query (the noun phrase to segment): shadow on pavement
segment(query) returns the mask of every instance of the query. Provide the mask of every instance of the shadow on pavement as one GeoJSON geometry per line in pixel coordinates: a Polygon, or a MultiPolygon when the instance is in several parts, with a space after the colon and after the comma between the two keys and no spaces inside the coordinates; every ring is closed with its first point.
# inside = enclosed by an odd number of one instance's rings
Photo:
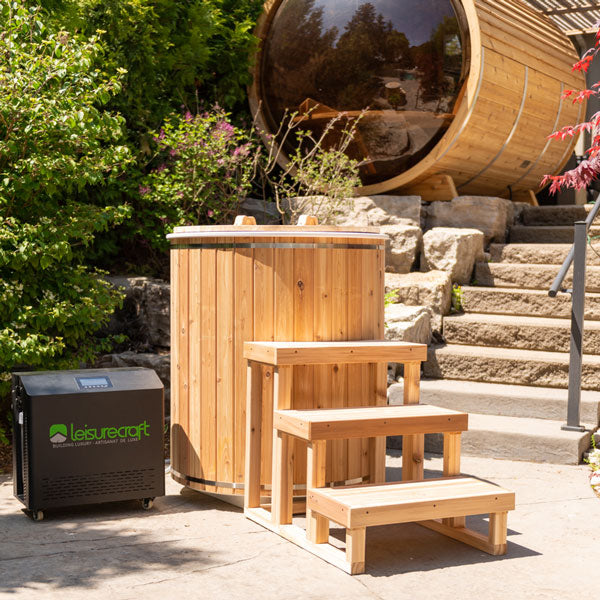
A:
{"type": "MultiPolygon", "coordinates": [[[[205,495],[190,493],[169,495],[156,499],[152,510],[144,511],[138,501],[132,501],[47,510],[43,522],[34,522],[24,514],[18,501],[3,493],[0,505],[0,595],[38,589],[46,585],[55,590],[73,588],[95,588],[107,580],[128,577],[142,585],[148,580],[148,573],[170,571],[172,575],[183,569],[203,570],[223,561],[203,530],[199,531],[197,526],[186,525],[185,513],[214,510],[242,513],[238,509],[205,495]],[[185,516],[174,523],[174,514],[185,516]]],[[[13,485],[6,476],[1,476],[0,486],[13,485]]]]}

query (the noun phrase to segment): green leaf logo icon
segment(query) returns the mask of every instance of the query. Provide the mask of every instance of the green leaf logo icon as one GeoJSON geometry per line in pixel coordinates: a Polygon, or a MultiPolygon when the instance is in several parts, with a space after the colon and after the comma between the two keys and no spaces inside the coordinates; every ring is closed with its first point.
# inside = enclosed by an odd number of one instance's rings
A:
{"type": "Polygon", "coordinates": [[[51,442],[56,444],[57,443],[64,443],[67,439],[67,426],[63,424],[54,424],[50,426],[49,433],[49,437],[51,442]]]}

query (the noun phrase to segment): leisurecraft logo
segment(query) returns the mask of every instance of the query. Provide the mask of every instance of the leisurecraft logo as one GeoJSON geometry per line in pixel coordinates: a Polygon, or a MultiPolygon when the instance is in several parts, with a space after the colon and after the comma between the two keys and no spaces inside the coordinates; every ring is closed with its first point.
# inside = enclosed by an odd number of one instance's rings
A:
{"type": "Polygon", "coordinates": [[[67,441],[75,442],[88,441],[117,440],[134,440],[139,441],[143,437],[150,437],[149,431],[150,427],[146,420],[137,425],[113,426],[97,428],[86,425],[82,428],[78,428],[72,423],[68,426],[65,424],[54,424],[50,426],[49,433],[49,439],[54,444],[61,444],[67,441]]]}
{"type": "Polygon", "coordinates": [[[50,426],[49,433],[49,437],[51,442],[57,444],[64,443],[67,439],[67,426],[63,424],[55,424],[50,426]]]}

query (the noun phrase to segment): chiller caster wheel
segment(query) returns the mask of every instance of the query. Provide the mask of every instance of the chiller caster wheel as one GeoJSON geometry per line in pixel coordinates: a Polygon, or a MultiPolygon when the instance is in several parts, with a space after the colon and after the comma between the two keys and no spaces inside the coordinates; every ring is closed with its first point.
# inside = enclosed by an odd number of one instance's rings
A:
{"type": "Polygon", "coordinates": [[[153,504],[154,498],[145,498],[143,499],[142,500],[142,507],[144,510],[148,510],[152,508],[153,506],[153,504]]]}
{"type": "Polygon", "coordinates": [[[38,521],[42,521],[44,518],[44,514],[42,510],[33,510],[31,514],[33,520],[37,522],[38,521]]]}

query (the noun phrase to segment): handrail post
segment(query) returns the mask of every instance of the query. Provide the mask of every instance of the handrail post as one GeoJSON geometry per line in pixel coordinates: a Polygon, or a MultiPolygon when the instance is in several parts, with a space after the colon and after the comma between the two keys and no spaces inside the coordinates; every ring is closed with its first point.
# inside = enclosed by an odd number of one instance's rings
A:
{"type": "Polygon", "coordinates": [[[581,387],[582,361],[584,318],[586,267],[587,223],[583,221],[577,221],[574,225],[574,245],[572,296],[570,351],[569,378],[567,418],[567,424],[562,426],[562,430],[577,431],[586,431],[580,424],[580,409],[581,387]]]}

